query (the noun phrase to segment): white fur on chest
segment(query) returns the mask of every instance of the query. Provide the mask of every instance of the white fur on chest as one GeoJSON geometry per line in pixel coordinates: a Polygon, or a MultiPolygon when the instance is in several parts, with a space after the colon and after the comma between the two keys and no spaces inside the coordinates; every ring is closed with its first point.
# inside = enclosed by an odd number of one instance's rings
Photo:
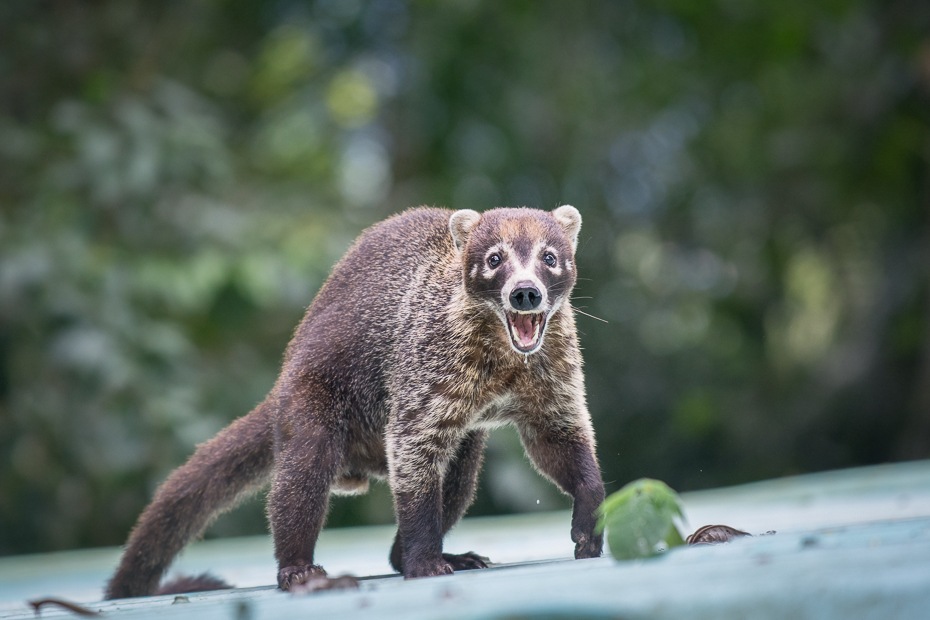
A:
{"type": "Polygon", "coordinates": [[[489,429],[498,428],[513,422],[517,413],[517,397],[513,391],[509,390],[493,398],[470,417],[468,425],[469,429],[489,429]]]}

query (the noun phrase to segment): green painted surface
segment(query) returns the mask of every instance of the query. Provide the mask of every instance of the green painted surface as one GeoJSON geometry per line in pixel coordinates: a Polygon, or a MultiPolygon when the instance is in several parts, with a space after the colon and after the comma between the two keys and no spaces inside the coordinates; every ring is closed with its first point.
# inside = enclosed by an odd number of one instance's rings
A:
{"type": "MultiPolygon", "coordinates": [[[[410,582],[394,576],[366,579],[358,591],[320,593],[296,598],[267,585],[275,578],[270,543],[266,537],[205,542],[191,547],[178,562],[178,569],[189,572],[210,569],[240,586],[237,590],[191,595],[177,604],[173,595],[94,604],[102,584],[118,557],[118,549],[0,558],[0,617],[33,618],[23,601],[50,595],[88,604],[114,618],[260,619],[286,617],[341,618],[559,618],[930,618],[930,462],[915,462],[811,475],[683,495],[690,530],[707,523],[724,523],[756,533],[776,528],[778,534],[744,539],[713,547],[680,548],[650,560],[616,562],[610,558],[582,561],[564,560],[571,552],[567,512],[467,520],[446,541],[451,551],[474,549],[503,564],[490,569],[410,582]]],[[[386,558],[393,528],[362,528],[327,531],[320,543],[320,559],[332,574],[382,575],[388,572],[386,558]]],[[[65,610],[46,609],[43,618],[73,615],[65,610]]]]}

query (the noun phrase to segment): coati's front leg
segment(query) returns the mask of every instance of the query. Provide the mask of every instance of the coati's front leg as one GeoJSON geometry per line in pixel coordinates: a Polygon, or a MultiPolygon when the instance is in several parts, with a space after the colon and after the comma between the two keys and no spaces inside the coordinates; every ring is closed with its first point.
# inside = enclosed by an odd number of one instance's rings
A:
{"type": "Polygon", "coordinates": [[[326,574],[322,567],[314,564],[315,545],[323,524],[328,507],[329,491],[340,465],[343,452],[343,438],[339,432],[321,419],[321,404],[317,403],[312,412],[288,411],[283,414],[276,430],[275,476],[268,500],[268,509],[279,568],[278,585],[283,591],[314,576],[326,574]]]}
{"type": "MultiPolygon", "coordinates": [[[[442,480],[442,526],[441,531],[443,536],[459,521],[473,501],[484,453],[485,444],[488,433],[483,430],[474,430],[467,433],[460,443],[447,468],[442,480]]],[[[454,571],[487,568],[486,559],[472,552],[462,554],[454,554],[442,553],[442,558],[451,566],[454,571]]],[[[403,555],[404,549],[399,529],[389,555],[392,567],[400,573],[404,573],[403,555]]]]}
{"type": "Polygon", "coordinates": [[[440,415],[424,416],[412,413],[396,415],[388,426],[386,438],[390,485],[393,493],[398,526],[397,535],[402,542],[401,565],[405,578],[425,577],[453,573],[454,568],[442,553],[443,523],[443,475],[464,431],[455,421],[441,420],[440,415]]]}
{"type": "Polygon", "coordinates": [[[571,537],[576,544],[574,554],[576,558],[600,557],[603,545],[602,534],[595,533],[596,510],[604,500],[605,492],[594,450],[593,435],[585,425],[566,421],[556,417],[556,421],[535,420],[518,426],[524,448],[540,472],[557,484],[563,491],[573,497],[573,507],[571,537]]]}

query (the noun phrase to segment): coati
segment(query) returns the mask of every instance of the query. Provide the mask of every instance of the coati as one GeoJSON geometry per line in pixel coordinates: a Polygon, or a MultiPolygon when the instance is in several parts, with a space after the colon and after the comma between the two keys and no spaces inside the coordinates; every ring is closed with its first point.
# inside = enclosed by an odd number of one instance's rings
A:
{"type": "Polygon", "coordinates": [[[472,502],[489,427],[514,424],[535,467],[574,499],[571,533],[577,559],[600,556],[603,538],[595,530],[595,511],[604,498],[592,427],[586,406],[581,359],[569,297],[576,280],[575,252],[581,223],[580,213],[568,204],[552,211],[500,208],[483,212],[421,208],[408,210],[366,230],[336,266],[304,316],[288,346],[280,375],[265,400],[202,446],[162,484],[134,527],[119,566],[105,590],[108,599],[151,594],[176,554],[218,514],[271,479],[268,510],[282,591],[325,571],[314,563],[314,548],[327,511],[329,494],[365,492],[370,478],[388,478],[399,526],[390,554],[390,564],[407,578],[449,574],[456,570],[485,567],[484,558],[473,553],[457,555],[443,553],[442,540],[472,502]]]}

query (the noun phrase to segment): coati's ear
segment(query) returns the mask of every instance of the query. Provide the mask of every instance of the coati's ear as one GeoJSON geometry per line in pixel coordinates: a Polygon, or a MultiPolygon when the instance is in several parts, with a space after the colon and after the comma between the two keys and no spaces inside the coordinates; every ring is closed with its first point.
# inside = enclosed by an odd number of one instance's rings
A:
{"type": "Polygon", "coordinates": [[[581,216],[578,210],[574,207],[570,205],[563,205],[552,211],[553,216],[563,228],[566,235],[570,241],[573,253],[576,249],[581,225],[581,216]]]}
{"type": "Polygon", "coordinates": [[[481,217],[478,212],[468,209],[465,209],[454,212],[450,218],[449,225],[451,233],[456,249],[460,252],[464,250],[468,237],[477,224],[481,217]]]}

